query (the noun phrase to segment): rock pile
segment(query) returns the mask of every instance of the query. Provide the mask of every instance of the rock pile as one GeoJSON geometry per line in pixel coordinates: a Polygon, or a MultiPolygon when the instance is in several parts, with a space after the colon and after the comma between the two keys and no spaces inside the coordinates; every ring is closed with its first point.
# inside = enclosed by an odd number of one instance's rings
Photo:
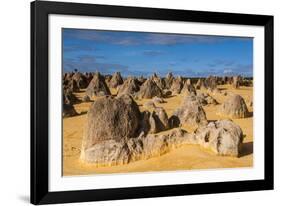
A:
{"type": "Polygon", "coordinates": [[[126,164],[139,160],[143,160],[164,154],[176,148],[186,144],[198,144],[204,147],[210,148],[213,151],[218,155],[239,156],[243,139],[243,134],[241,128],[230,120],[219,121],[210,123],[205,127],[200,128],[194,133],[188,133],[181,129],[176,129],[172,130],[168,133],[159,135],[155,134],[150,134],[146,135],[142,132],[139,136],[135,138],[123,139],[119,141],[111,140],[103,141],[93,145],[89,149],[82,148],[81,157],[80,155],[81,160],[100,166],[108,166],[126,164]]]}

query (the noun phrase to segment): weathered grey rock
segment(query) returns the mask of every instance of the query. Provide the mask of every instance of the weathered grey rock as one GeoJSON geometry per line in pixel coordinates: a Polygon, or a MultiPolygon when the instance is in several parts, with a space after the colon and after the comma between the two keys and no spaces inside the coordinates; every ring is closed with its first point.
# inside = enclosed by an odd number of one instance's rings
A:
{"type": "Polygon", "coordinates": [[[198,101],[202,106],[204,106],[208,105],[208,103],[206,99],[206,97],[209,95],[205,93],[199,93],[199,95],[198,93],[196,97],[198,101]]]}
{"type": "Polygon", "coordinates": [[[141,159],[147,159],[164,154],[184,144],[188,141],[188,136],[189,134],[179,129],[171,131],[169,134],[163,135],[158,135],[150,134],[146,136],[142,133],[136,138],[132,138],[120,141],[112,140],[107,140],[94,145],[87,150],[82,150],[80,158],[85,162],[92,163],[98,166],[107,166],[127,164],[141,159]]]}
{"type": "Polygon", "coordinates": [[[165,82],[165,87],[166,89],[170,89],[174,80],[174,79],[173,75],[170,71],[166,76],[164,80],[165,82]]]}
{"type": "Polygon", "coordinates": [[[72,77],[72,79],[76,81],[77,87],[80,89],[84,89],[88,86],[88,82],[86,77],[81,73],[80,72],[76,72],[72,77]]]}
{"type": "Polygon", "coordinates": [[[178,117],[180,119],[180,123],[183,124],[188,124],[192,126],[200,126],[205,125],[207,124],[207,120],[205,112],[202,106],[197,99],[197,97],[195,96],[188,96],[184,98],[182,103],[180,107],[174,113],[174,115],[178,117]]]}
{"type": "Polygon", "coordinates": [[[156,127],[154,119],[153,120],[151,112],[147,111],[143,111],[141,114],[141,121],[139,131],[139,133],[142,133],[146,135],[146,134],[151,133],[156,133],[156,127]]]}
{"type": "Polygon", "coordinates": [[[110,87],[110,83],[112,76],[113,75],[108,74],[103,76],[105,80],[107,86],[110,87]]]}
{"type": "Polygon", "coordinates": [[[118,86],[123,84],[123,79],[120,72],[116,72],[116,74],[115,72],[109,82],[109,86],[112,88],[116,88],[118,86]]]}
{"type": "Polygon", "coordinates": [[[217,78],[214,76],[210,76],[206,78],[204,82],[204,86],[205,88],[210,90],[212,91],[216,89],[217,87],[217,78]]]}
{"type": "Polygon", "coordinates": [[[139,83],[139,85],[141,85],[147,80],[142,76],[141,76],[137,78],[137,80],[139,83]]]}
{"type": "Polygon", "coordinates": [[[159,77],[154,73],[150,79],[155,82],[158,87],[162,90],[165,89],[165,80],[159,77]]]}
{"type": "Polygon", "coordinates": [[[148,159],[154,157],[156,157],[162,155],[187,143],[189,138],[188,136],[189,134],[180,129],[176,129],[165,135],[164,134],[160,135],[150,134],[146,136],[141,136],[138,138],[129,140],[128,144],[128,148],[139,148],[136,150],[130,150],[132,154],[131,159],[134,161],[141,159],[148,159]]]}
{"type": "Polygon", "coordinates": [[[244,118],[249,116],[249,112],[244,100],[241,96],[236,94],[231,94],[233,95],[228,95],[229,97],[225,101],[220,107],[218,111],[218,113],[219,115],[228,117],[233,118],[244,118]]]}
{"type": "Polygon", "coordinates": [[[80,102],[78,98],[72,93],[70,89],[65,89],[67,90],[63,90],[63,103],[66,104],[70,104],[72,105],[80,102]]]}
{"type": "Polygon", "coordinates": [[[156,96],[158,97],[162,97],[162,92],[161,90],[157,85],[152,79],[147,79],[146,82],[144,82],[140,88],[140,89],[137,95],[139,99],[140,98],[150,99],[156,96]]]}
{"type": "Polygon", "coordinates": [[[105,78],[98,72],[97,72],[92,79],[86,90],[86,94],[91,97],[94,96],[100,96],[111,95],[110,91],[105,81],[105,78]]]}
{"type": "Polygon", "coordinates": [[[146,111],[145,110],[142,114],[142,118],[141,127],[140,131],[145,133],[144,134],[150,133],[151,134],[157,133],[168,129],[169,129],[169,123],[168,116],[166,112],[163,108],[157,107],[159,108],[154,108],[152,112],[146,111]]]}
{"type": "Polygon", "coordinates": [[[203,83],[202,79],[198,79],[198,80],[195,87],[196,89],[200,90],[203,85],[203,83]]]}
{"type": "Polygon", "coordinates": [[[106,140],[113,140],[120,141],[126,138],[132,138],[137,136],[140,122],[140,112],[138,106],[130,96],[125,95],[118,98],[114,98],[111,96],[104,97],[96,100],[91,106],[88,112],[87,121],[85,130],[85,134],[83,140],[83,149],[86,150],[93,145],[106,140]]]}
{"type": "Polygon", "coordinates": [[[219,155],[239,156],[241,146],[243,139],[243,134],[241,128],[230,120],[220,120],[222,121],[213,122],[204,127],[198,129],[195,134],[187,132],[181,129],[175,129],[165,134],[158,135],[156,134],[150,134],[146,135],[143,131],[137,138],[127,138],[119,141],[112,139],[103,141],[93,145],[86,150],[82,148],[81,154],[80,158],[84,161],[100,166],[107,166],[125,164],[139,160],[143,160],[162,155],[174,149],[186,144],[198,144],[204,147],[210,148],[214,152],[219,155]]]}
{"type": "Polygon", "coordinates": [[[131,155],[125,140],[117,141],[113,139],[110,140],[102,141],[87,148],[82,147],[80,157],[81,160],[85,162],[94,164],[98,166],[109,166],[120,165],[129,163],[130,159],[131,159],[131,155]]]}
{"type": "Polygon", "coordinates": [[[236,124],[230,120],[219,120],[221,121],[212,122],[207,125],[208,126],[198,128],[195,135],[195,139],[193,139],[194,143],[197,143],[204,147],[209,148],[214,152],[219,155],[238,156],[239,156],[240,151],[243,140],[243,133],[240,127],[236,124]]]}
{"type": "Polygon", "coordinates": [[[242,77],[240,76],[234,76],[233,79],[233,83],[232,84],[233,88],[237,89],[241,86],[242,82],[242,77]]]}
{"type": "Polygon", "coordinates": [[[156,107],[154,111],[155,111],[155,116],[154,116],[156,120],[158,130],[161,131],[163,131],[169,129],[169,125],[168,116],[165,110],[161,107],[156,107]]]}
{"type": "Polygon", "coordinates": [[[208,94],[205,98],[207,102],[207,104],[212,105],[217,105],[218,103],[216,99],[209,95],[208,94]]]}
{"type": "Polygon", "coordinates": [[[191,83],[189,78],[184,84],[182,90],[181,89],[181,94],[188,95],[194,95],[198,94],[196,92],[196,90],[192,84],[191,83]]]}
{"type": "Polygon", "coordinates": [[[117,96],[127,95],[131,95],[134,96],[139,90],[140,89],[137,79],[136,79],[132,77],[128,77],[124,83],[120,86],[118,87],[118,91],[117,96]]]}
{"type": "Polygon", "coordinates": [[[170,89],[172,92],[172,94],[180,94],[181,91],[183,86],[183,81],[182,77],[179,76],[175,79],[174,79],[170,89]]]}
{"type": "Polygon", "coordinates": [[[80,90],[78,86],[77,87],[77,83],[76,80],[72,79],[68,82],[67,88],[72,92],[78,92],[80,90]]]}
{"type": "Polygon", "coordinates": [[[199,93],[198,95],[197,93],[197,97],[196,95],[198,101],[200,102],[202,106],[209,105],[217,105],[218,103],[215,98],[214,98],[207,93],[199,93]]]}

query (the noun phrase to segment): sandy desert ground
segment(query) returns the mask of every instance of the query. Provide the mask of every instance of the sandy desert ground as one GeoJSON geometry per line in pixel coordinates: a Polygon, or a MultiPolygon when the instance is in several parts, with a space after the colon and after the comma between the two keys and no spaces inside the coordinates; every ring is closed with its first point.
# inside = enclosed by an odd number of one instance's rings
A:
{"type": "MultiPolygon", "coordinates": [[[[229,168],[242,167],[253,167],[253,114],[251,117],[240,119],[233,119],[233,121],[241,127],[245,136],[243,141],[242,150],[240,157],[217,156],[217,155],[210,151],[197,145],[185,145],[163,155],[146,160],[141,160],[124,165],[120,165],[108,167],[97,167],[90,164],[83,163],[79,160],[82,137],[83,137],[83,130],[87,116],[87,111],[92,102],[84,102],[73,105],[75,108],[79,115],[73,117],[63,118],[63,176],[111,173],[143,172],[156,171],[186,170],[195,169],[229,168]]],[[[245,100],[252,99],[253,95],[253,87],[241,87],[238,89],[233,89],[231,85],[220,85],[218,88],[225,91],[241,95],[245,100]]],[[[165,99],[166,103],[156,104],[156,106],[160,106],[165,109],[169,117],[170,117],[173,112],[181,103],[182,99],[182,95],[177,95],[165,99]]],[[[223,119],[216,114],[218,105],[208,105],[204,107],[208,121],[223,119]]],[[[221,93],[216,94],[210,93],[220,104],[227,98],[221,93]]],[[[144,110],[143,105],[148,100],[144,99],[136,100],[139,106],[141,111],[144,110]]],[[[84,90],[78,93],[74,93],[80,100],[84,95],[84,90]]],[[[189,128],[184,125],[181,127],[189,132],[193,131],[193,128],[189,128]]],[[[112,94],[116,94],[116,90],[111,89],[112,94]]],[[[250,113],[252,113],[252,107],[248,107],[250,113]]]]}

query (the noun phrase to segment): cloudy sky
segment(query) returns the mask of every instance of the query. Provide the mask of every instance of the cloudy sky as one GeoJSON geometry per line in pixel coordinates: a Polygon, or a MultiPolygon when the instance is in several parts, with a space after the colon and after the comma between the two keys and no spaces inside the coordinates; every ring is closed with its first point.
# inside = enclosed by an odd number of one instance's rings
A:
{"type": "Polygon", "coordinates": [[[155,72],[163,77],[169,72],[174,72],[172,74],[193,77],[202,77],[210,75],[233,75],[238,74],[246,76],[252,76],[253,70],[253,38],[228,37],[195,35],[186,35],[155,33],[133,32],[104,31],[92,30],[67,29],[63,29],[63,67],[64,71],[72,71],[76,69],[83,72],[88,71],[99,71],[104,74],[110,74],[119,71],[125,76],[132,75],[140,75],[149,76],[155,72]]]}

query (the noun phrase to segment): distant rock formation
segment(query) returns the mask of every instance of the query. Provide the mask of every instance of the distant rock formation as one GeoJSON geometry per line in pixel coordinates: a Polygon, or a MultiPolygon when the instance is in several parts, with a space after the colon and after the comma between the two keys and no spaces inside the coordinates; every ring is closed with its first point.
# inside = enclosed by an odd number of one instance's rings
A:
{"type": "Polygon", "coordinates": [[[78,92],[80,90],[78,86],[77,87],[77,83],[76,80],[72,79],[70,80],[69,80],[67,85],[66,88],[72,92],[78,92]]]}
{"type": "Polygon", "coordinates": [[[174,79],[170,89],[172,92],[172,94],[180,94],[181,91],[183,86],[183,80],[181,76],[179,76],[175,79],[174,79]]]}
{"type": "Polygon", "coordinates": [[[110,91],[105,81],[105,79],[98,71],[93,77],[91,81],[86,90],[86,94],[90,97],[95,96],[100,96],[111,95],[110,91]]]}
{"type": "Polygon", "coordinates": [[[200,90],[203,85],[203,83],[202,79],[199,78],[195,86],[196,89],[199,90],[200,90]]]}
{"type": "Polygon", "coordinates": [[[135,95],[139,90],[140,89],[138,80],[137,79],[132,77],[128,77],[123,84],[118,87],[118,89],[117,96],[128,95],[135,95]]]}
{"type": "Polygon", "coordinates": [[[219,109],[218,114],[222,116],[226,116],[232,118],[244,118],[249,116],[249,112],[245,102],[243,98],[239,95],[235,94],[230,94],[232,95],[227,95],[229,96],[221,106],[219,109]]]}
{"type": "Polygon", "coordinates": [[[80,89],[84,89],[88,86],[88,82],[86,77],[81,73],[80,72],[76,72],[72,77],[72,79],[76,81],[77,87],[80,89]]]}
{"type": "Polygon", "coordinates": [[[162,97],[162,92],[161,90],[157,85],[152,79],[147,79],[146,82],[144,82],[140,88],[140,89],[137,95],[139,99],[140,98],[150,99],[156,96],[158,97],[162,97]]]}
{"type": "Polygon", "coordinates": [[[151,78],[161,90],[165,89],[166,85],[165,84],[165,80],[159,77],[155,74],[151,77],[151,78]]]}
{"type": "Polygon", "coordinates": [[[217,78],[214,76],[210,76],[206,78],[204,82],[204,86],[205,88],[210,90],[212,91],[216,89],[217,89],[217,78]]]}
{"type": "Polygon", "coordinates": [[[174,77],[172,73],[170,71],[166,76],[164,80],[165,82],[165,87],[166,89],[170,89],[174,80],[174,77]]]}
{"type": "Polygon", "coordinates": [[[242,84],[242,77],[240,76],[235,76],[234,75],[232,84],[233,88],[238,89],[242,84]]]}
{"type": "Polygon", "coordinates": [[[109,86],[112,88],[116,88],[118,86],[123,84],[123,79],[120,72],[115,72],[117,73],[114,73],[110,81],[109,82],[109,86]]]}
{"type": "Polygon", "coordinates": [[[182,90],[181,89],[181,94],[188,95],[194,95],[198,94],[196,92],[196,90],[192,84],[191,83],[189,78],[184,84],[182,90]]]}

